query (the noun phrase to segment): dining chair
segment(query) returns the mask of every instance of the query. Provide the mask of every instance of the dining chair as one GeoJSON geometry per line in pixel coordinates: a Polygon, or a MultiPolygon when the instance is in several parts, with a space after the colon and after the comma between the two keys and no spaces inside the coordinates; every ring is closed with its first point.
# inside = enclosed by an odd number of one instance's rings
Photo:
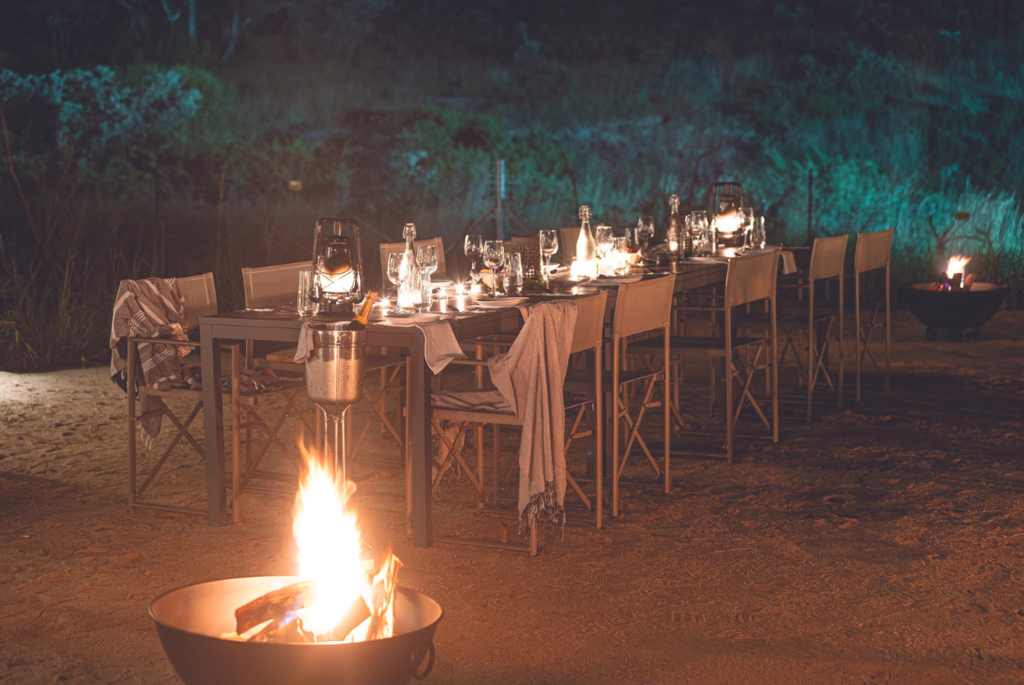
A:
{"type": "MultiPolygon", "coordinates": [[[[146,385],[143,379],[138,345],[162,345],[199,349],[199,341],[144,337],[128,335],[126,339],[127,423],[129,482],[129,509],[143,508],[198,515],[207,515],[207,509],[171,504],[146,498],[146,493],[175,449],[183,440],[199,455],[201,464],[205,464],[205,453],[190,429],[194,420],[202,410],[202,390],[190,388],[174,388],[162,390],[146,385]],[[176,430],[168,445],[144,474],[140,485],[139,455],[137,449],[137,430],[143,421],[154,416],[166,417],[176,430]],[[166,403],[173,400],[183,400],[192,404],[188,414],[182,420],[166,403]],[[137,413],[136,402],[144,397],[151,399],[157,408],[141,414],[137,413]]],[[[175,279],[175,284],[183,300],[186,329],[191,330],[197,328],[200,317],[217,313],[218,307],[213,273],[206,273],[198,276],[175,279]]],[[[240,440],[239,407],[243,401],[239,384],[240,358],[238,345],[227,346],[231,355],[231,380],[228,389],[222,391],[231,397],[232,435],[232,483],[234,494],[231,505],[235,522],[240,520],[239,492],[240,474],[239,462],[240,440]]]]}
{"type": "Polygon", "coordinates": [[[837,406],[842,409],[844,397],[844,383],[845,363],[843,351],[844,325],[844,279],[845,259],[848,236],[844,235],[815,239],[807,272],[799,282],[785,287],[802,290],[806,297],[779,305],[777,328],[785,334],[786,340],[781,350],[779,364],[783,364],[788,350],[792,350],[799,372],[799,382],[805,387],[805,417],[807,424],[812,422],[814,395],[820,377],[836,396],[837,406]],[[838,365],[837,377],[834,381],[828,367],[832,328],[837,322],[838,328],[836,338],[838,365]],[[834,280],[838,285],[838,298],[835,305],[829,303],[829,287],[834,280]]]}
{"type": "Polygon", "coordinates": [[[895,230],[891,227],[885,230],[858,234],[855,250],[854,265],[854,284],[856,387],[855,393],[857,402],[861,401],[862,366],[865,355],[871,360],[876,372],[881,372],[878,364],[868,347],[874,330],[879,327],[884,328],[885,335],[884,354],[884,390],[887,394],[890,389],[890,312],[891,308],[890,289],[890,258],[892,239],[895,230]],[[884,271],[884,294],[867,301],[862,300],[862,275],[879,270],[884,271]],[[862,312],[870,309],[871,315],[867,323],[862,323],[862,312]],[[883,305],[885,314],[884,323],[876,321],[883,305]]]}
{"type": "Polygon", "coordinates": [[[561,228],[559,232],[559,253],[564,264],[571,264],[575,258],[576,252],[576,245],[579,237],[580,227],[575,227],[561,228]]]}
{"type": "MultiPolygon", "coordinates": [[[[670,492],[670,394],[668,364],[664,363],[659,367],[649,364],[640,368],[626,368],[624,349],[628,338],[630,350],[636,345],[660,346],[663,360],[668,359],[671,330],[671,313],[675,276],[668,274],[619,285],[616,295],[610,337],[605,343],[611,369],[604,372],[602,381],[605,392],[611,398],[606,414],[611,423],[610,440],[610,453],[612,484],[612,517],[619,516],[619,492],[626,466],[634,445],[642,451],[657,476],[664,478],[664,492],[670,492]],[[651,409],[663,409],[663,468],[659,465],[640,430],[644,419],[651,409]],[[631,401],[629,394],[638,389],[639,404],[631,401]],[[655,400],[655,391],[660,385],[661,399],[655,400]]],[[[586,372],[570,371],[569,376],[574,383],[586,372]]]]}
{"type": "MultiPolygon", "coordinates": [[[[500,392],[479,387],[475,390],[435,393],[432,397],[432,429],[439,442],[432,490],[435,496],[448,470],[458,463],[476,490],[480,504],[496,507],[501,499],[501,486],[515,469],[517,461],[503,475],[498,427],[522,425],[510,407],[502,402],[500,392]],[[493,448],[492,486],[490,494],[484,482],[483,428],[493,426],[496,432],[493,448]],[[475,429],[476,464],[474,469],[467,463],[461,449],[465,436],[470,429],[475,429]]],[[[589,387],[577,396],[571,396],[564,404],[569,419],[565,448],[567,452],[574,441],[589,437],[593,437],[595,454],[601,454],[603,449],[601,363],[603,343],[602,330],[608,293],[603,292],[575,300],[577,314],[569,355],[592,353],[596,361],[590,373],[589,387]],[[588,410],[592,417],[593,427],[588,430],[580,428],[588,410]]],[[[599,468],[594,490],[588,495],[579,479],[566,471],[567,493],[571,490],[594,519],[597,529],[603,526],[603,488],[599,468]]],[[[536,555],[538,550],[538,536],[535,520],[530,530],[529,545],[489,542],[481,542],[481,546],[505,548],[536,555]]],[[[487,360],[453,360],[453,364],[487,369],[487,360]]],[[[475,542],[446,537],[447,542],[470,544],[475,542]]],[[[522,337],[517,344],[529,344],[522,337]]],[[[542,302],[535,307],[548,306],[542,302]]]]}
{"type": "MultiPolygon", "coordinates": [[[[406,242],[398,242],[394,243],[381,243],[379,247],[380,255],[382,282],[382,289],[387,290],[389,286],[388,275],[388,261],[391,254],[402,253],[406,250],[406,242]]],[[[414,249],[423,246],[432,245],[436,248],[437,260],[437,268],[434,274],[443,277],[447,275],[443,241],[440,237],[426,239],[414,240],[414,249]]]]}
{"type": "MultiPolygon", "coordinates": [[[[736,435],[735,428],[745,406],[749,405],[769,431],[773,442],[778,442],[778,407],[776,343],[776,286],[779,252],[737,257],[729,260],[724,290],[719,304],[702,307],[706,311],[715,311],[721,325],[706,331],[707,335],[673,335],[669,342],[671,364],[678,365],[687,356],[700,356],[708,359],[711,373],[710,404],[715,407],[715,377],[721,374],[725,385],[723,410],[725,447],[724,453],[710,450],[686,449],[672,450],[673,455],[724,458],[731,464],[734,456],[735,437],[762,437],[755,435],[736,435]],[[745,310],[750,305],[764,302],[766,310],[764,336],[737,336],[737,307],[745,310]],[[766,371],[768,378],[766,393],[770,395],[772,419],[768,419],[754,395],[754,377],[759,371],[766,371]]],[[[639,354],[656,356],[661,353],[656,344],[643,342],[631,344],[630,351],[639,354]]],[[[671,409],[682,435],[697,438],[707,434],[688,429],[676,405],[671,409]]]]}
{"type": "MultiPolygon", "coordinates": [[[[381,434],[393,438],[404,454],[404,439],[398,426],[402,402],[393,412],[389,411],[389,398],[394,394],[404,395],[404,379],[405,357],[380,353],[365,356],[366,375],[380,371],[380,386],[373,391],[364,386],[364,399],[370,406],[378,420],[381,434]]],[[[295,303],[300,271],[311,267],[309,261],[279,265],[242,269],[246,309],[295,303]]],[[[253,358],[251,340],[246,347],[246,365],[248,369],[266,369],[275,374],[282,373],[287,378],[304,378],[304,364],[294,362],[296,347],[274,351],[261,358],[253,358]]],[[[300,387],[287,394],[288,405],[272,427],[260,422],[257,414],[257,423],[274,437],[289,416],[300,416],[307,429],[315,434],[317,425],[311,425],[305,412],[301,411],[295,403],[300,387]]],[[[352,443],[350,455],[356,457],[371,424],[365,421],[352,443]]],[[[270,443],[265,443],[255,458],[251,456],[246,440],[246,463],[259,462],[270,443]]]]}

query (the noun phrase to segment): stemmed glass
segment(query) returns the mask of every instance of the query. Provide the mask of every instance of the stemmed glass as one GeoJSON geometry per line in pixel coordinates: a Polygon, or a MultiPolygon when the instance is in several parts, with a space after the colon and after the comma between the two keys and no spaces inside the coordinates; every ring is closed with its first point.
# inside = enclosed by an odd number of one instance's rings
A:
{"type": "Polygon", "coordinates": [[[422,245],[417,248],[417,255],[416,257],[417,265],[420,270],[420,287],[422,303],[421,308],[424,311],[428,311],[432,304],[432,290],[431,275],[438,269],[438,259],[436,249],[436,245],[422,245]]]}
{"type": "Polygon", "coordinates": [[[550,284],[550,261],[552,256],[557,252],[559,247],[558,232],[556,229],[547,229],[539,231],[539,240],[540,250],[543,258],[542,273],[545,288],[550,284]]]}
{"type": "Polygon", "coordinates": [[[480,275],[477,260],[481,256],[483,243],[482,235],[466,235],[464,245],[464,252],[466,256],[471,262],[471,268],[470,272],[471,278],[474,283],[478,283],[480,279],[480,275]]]}
{"type": "Polygon", "coordinates": [[[687,231],[690,233],[693,244],[693,248],[694,256],[707,256],[713,253],[715,248],[710,235],[707,212],[703,210],[698,210],[690,213],[686,218],[687,231]]]}
{"type": "Polygon", "coordinates": [[[596,228],[595,235],[595,239],[598,259],[601,271],[606,272],[610,271],[608,264],[608,260],[610,255],[613,243],[613,228],[607,225],[600,225],[596,228]]]}
{"type": "Polygon", "coordinates": [[[504,242],[500,240],[488,240],[483,242],[483,256],[484,264],[491,269],[492,275],[493,293],[498,294],[502,280],[499,276],[499,271],[505,260],[504,242]]]}
{"type": "Polygon", "coordinates": [[[642,254],[646,253],[648,245],[655,233],[655,228],[653,219],[650,215],[639,218],[636,231],[638,240],[642,243],[640,250],[642,254]]]}
{"type": "Polygon", "coordinates": [[[409,272],[409,266],[406,262],[406,257],[404,252],[397,252],[389,255],[387,269],[387,275],[389,279],[396,287],[398,294],[396,297],[396,311],[403,312],[409,311],[403,305],[401,294],[402,285],[407,279],[409,272]]]}

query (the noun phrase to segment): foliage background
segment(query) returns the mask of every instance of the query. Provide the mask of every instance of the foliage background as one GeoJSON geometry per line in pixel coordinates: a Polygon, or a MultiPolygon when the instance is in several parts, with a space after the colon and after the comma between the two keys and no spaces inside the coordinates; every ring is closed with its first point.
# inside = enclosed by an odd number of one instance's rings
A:
{"type": "Polygon", "coordinates": [[[686,208],[704,207],[711,182],[736,178],[766,215],[772,240],[801,245],[810,237],[896,226],[896,281],[928,280],[945,251],[968,251],[981,278],[1009,283],[1013,307],[1024,301],[1024,240],[1021,210],[1024,86],[1024,5],[1006,0],[815,3],[765,1],[668,3],[412,0],[255,0],[251,2],[33,0],[0,8],[0,104],[4,126],[0,180],[0,369],[29,370],[105,361],[110,307],[119,279],[215,271],[222,309],[241,304],[240,268],[307,258],[312,224],[319,215],[352,214],[367,228],[369,241],[397,239],[406,220],[450,243],[494,201],[494,161],[508,160],[510,201],[525,225],[511,224],[515,233],[575,223],[576,204],[589,202],[600,220],[621,227],[650,212],[664,225],[668,194],[679,193],[686,208]],[[291,178],[304,181],[300,194],[286,189],[291,178]],[[970,221],[953,221],[955,211],[970,211],[970,221]]]}

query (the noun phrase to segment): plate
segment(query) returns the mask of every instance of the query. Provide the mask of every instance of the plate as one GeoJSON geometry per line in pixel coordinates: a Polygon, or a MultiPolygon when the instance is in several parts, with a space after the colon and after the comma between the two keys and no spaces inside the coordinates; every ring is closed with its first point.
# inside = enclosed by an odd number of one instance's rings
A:
{"type": "Polygon", "coordinates": [[[383,323],[398,325],[413,325],[421,323],[427,323],[435,321],[440,318],[440,314],[435,312],[417,312],[403,313],[391,312],[383,319],[383,323]]]}

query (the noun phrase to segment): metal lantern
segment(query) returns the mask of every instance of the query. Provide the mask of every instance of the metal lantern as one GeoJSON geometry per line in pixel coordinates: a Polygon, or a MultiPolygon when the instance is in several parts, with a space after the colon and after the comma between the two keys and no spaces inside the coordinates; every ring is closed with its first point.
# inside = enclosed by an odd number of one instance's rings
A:
{"type": "Polygon", "coordinates": [[[742,186],[735,182],[723,182],[712,185],[712,199],[711,214],[716,236],[716,248],[732,255],[735,250],[744,246],[744,216],[741,210],[743,206],[743,195],[742,186]]]}
{"type": "Polygon", "coordinates": [[[356,220],[348,218],[322,218],[316,221],[311,269],[310,299],[319,305],[319,315],[333,315],[352,312],[354,303],[363,299],[363,281],[360,230],[356,220]]]}

